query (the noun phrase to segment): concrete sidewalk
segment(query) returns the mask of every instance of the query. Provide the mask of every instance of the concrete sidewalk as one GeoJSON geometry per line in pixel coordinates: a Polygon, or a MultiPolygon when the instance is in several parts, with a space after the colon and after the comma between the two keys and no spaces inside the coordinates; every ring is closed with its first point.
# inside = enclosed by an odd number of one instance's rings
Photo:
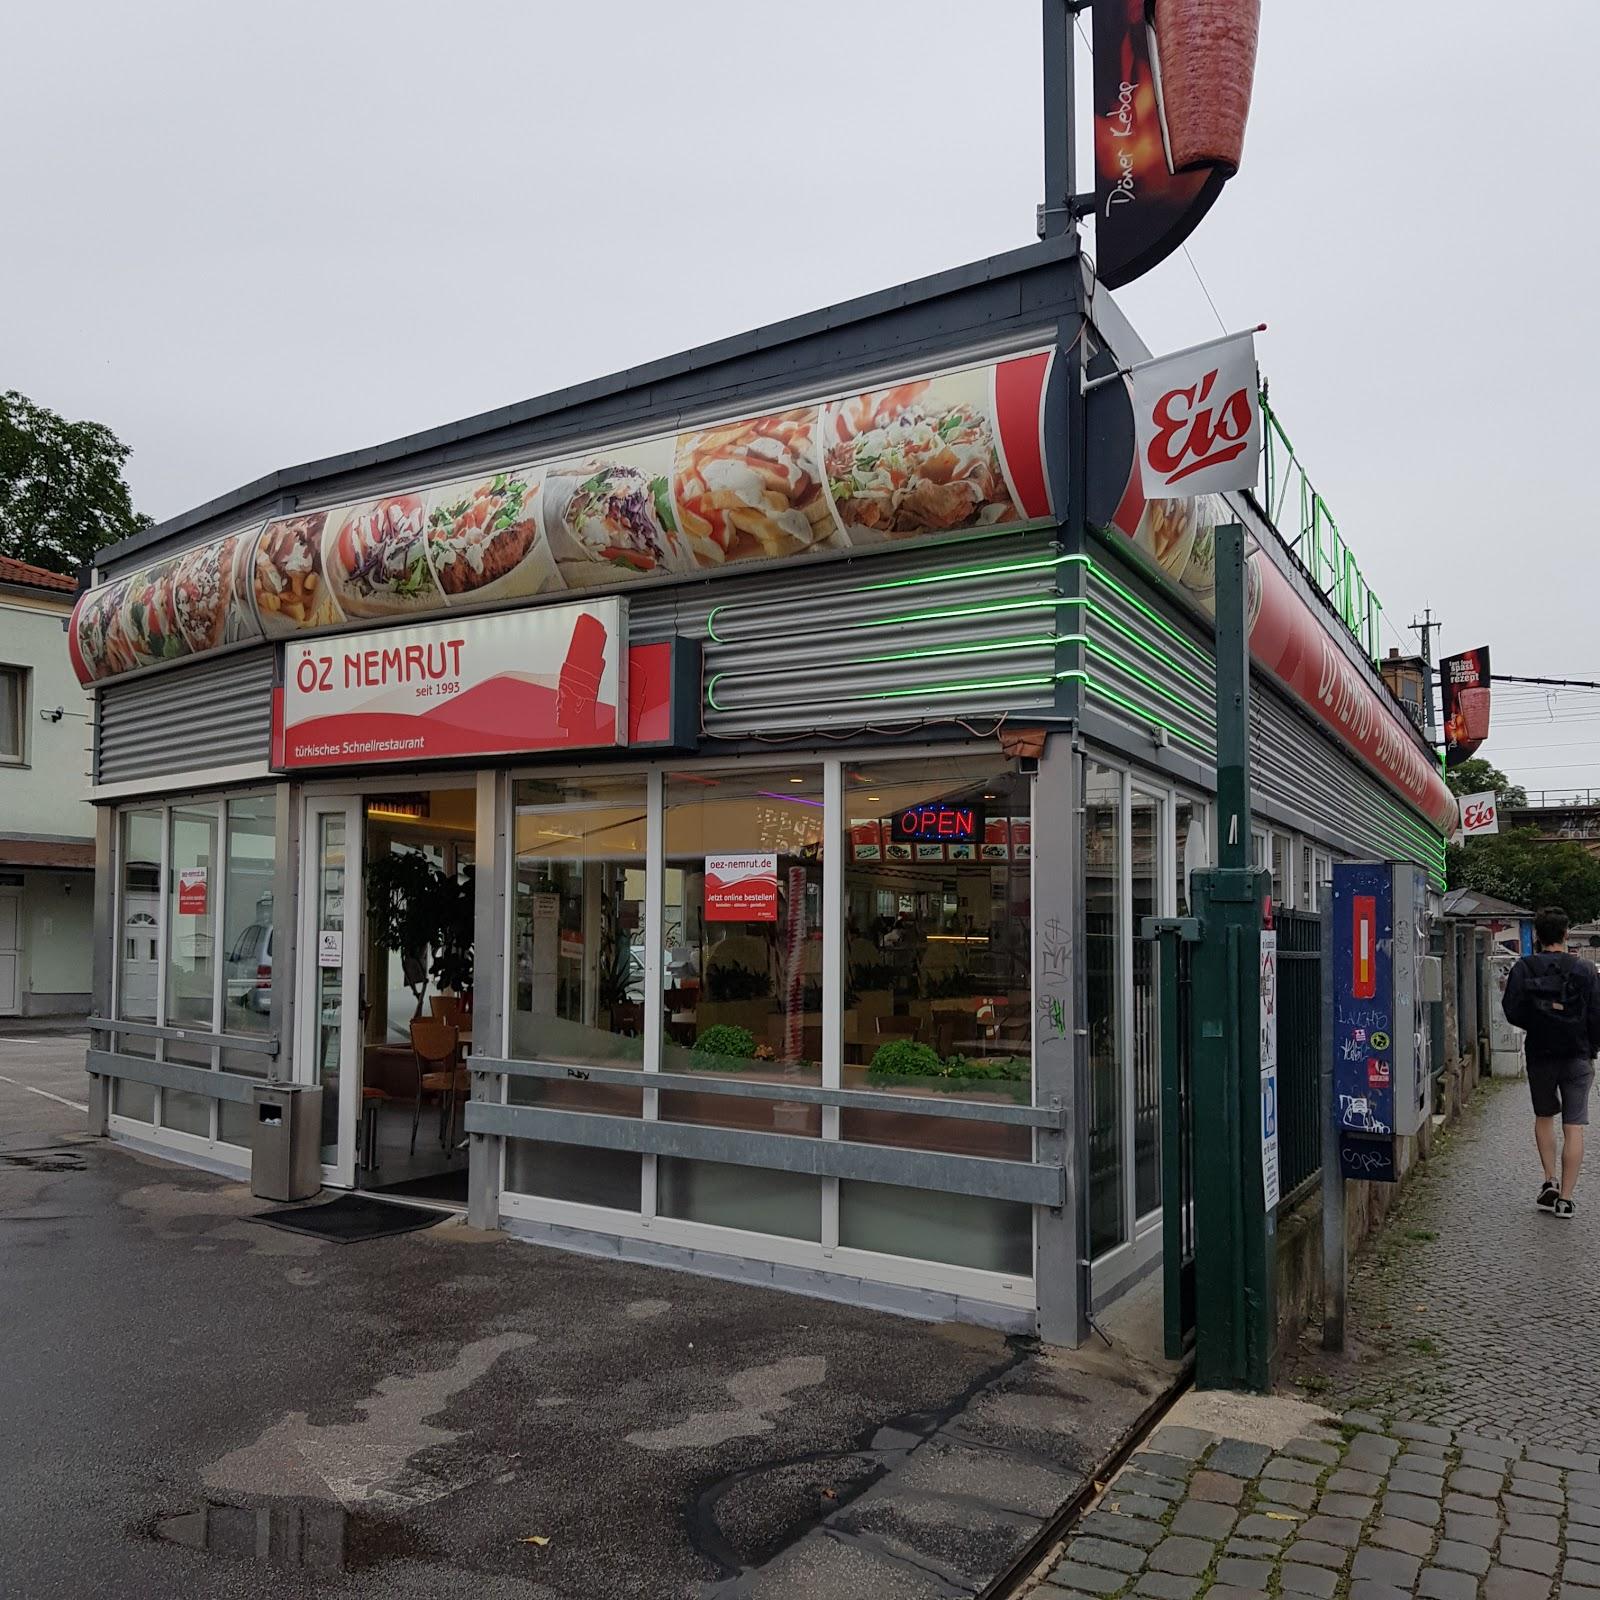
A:
{"type": "Polygon", "coordinates": [[[261,1207],[241,1186],[144,1157],[83,1135],[82,1039],[39,1041],[0,1040],[0,1415],[0,1593],[47,1597],[361,1596],[607,1597],[975,1595],[1035,1540],[1171,1383],[1171,1374],[1095,1347],[1066,1357],[969,1327],[939,1326],[766,1290],[521,1244],[450,1223],[400,1237],[340,1246],[251,1222],[261,1207]]]}

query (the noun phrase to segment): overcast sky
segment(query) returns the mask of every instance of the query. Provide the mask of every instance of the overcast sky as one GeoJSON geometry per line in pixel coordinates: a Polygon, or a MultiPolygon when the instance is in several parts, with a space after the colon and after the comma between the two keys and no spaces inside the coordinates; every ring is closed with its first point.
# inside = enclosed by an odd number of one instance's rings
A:
{"type": "MultiPolygon", "coordinates": [[[[436,4],[436,0],[55,4],[9,9],[1,174],[11,226],[0,259],[0,382],[68,415],[104,421],[134,448],[129,474],[138,507],[161,519],[280,466],[387,439],[1029,242],[1041,189],[1039,0],[817,0],[786,8],[723,0],[436,4]]],[[[1279,413],[1395,627],[1384,644],[1416,641],[1404,624],[1431,604],[1448,651],[1490,642],[1498,672],[1600,679],[1600,531],[1586,474],[1596,456],[1595,144],[1582,64],[1600,52],[1600,9],[1587,0],[1538,0],[1521,14],[1485,0],[1267,0],[1245,166],[1191,241],[1192,255],[1229,328],[1267,321],[1257,349],[1279,413]]],[[[1600,693],[1502,697],[1488,754],[1531,788],[1600,787],[1600,693]]],[[[1182,253],[1118,296],[1152,348],[1178,347],[1218,328],[1182,253]]]]}

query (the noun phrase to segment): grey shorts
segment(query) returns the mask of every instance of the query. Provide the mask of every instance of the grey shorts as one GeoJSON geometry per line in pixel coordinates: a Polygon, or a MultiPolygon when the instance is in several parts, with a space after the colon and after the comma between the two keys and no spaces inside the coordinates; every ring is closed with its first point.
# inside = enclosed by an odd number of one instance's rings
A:
{"type": "Polygon", "coordinates": [[[1595,1076],[1595,1066],[1587,1060],[1562,1063],[1531,1060],[1527,1065],[1527,1075],[1535,1117],[1542,1118],[1560,1116],[1565,1125],[1583,1126],[1587,1124],[1589,1095],[1595,1076]]]}

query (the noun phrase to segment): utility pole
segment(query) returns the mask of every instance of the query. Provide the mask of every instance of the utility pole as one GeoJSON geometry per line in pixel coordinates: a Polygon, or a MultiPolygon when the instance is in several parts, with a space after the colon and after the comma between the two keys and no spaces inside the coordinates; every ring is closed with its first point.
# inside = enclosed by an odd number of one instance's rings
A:
{"type": "Polygon", "coordinates": [[[1410,630],[1420,634],[1422,655],[1425,663],[1427,688],[1426,705],[1426,728],[1429,741],[1438,743],[1438,730],[1432,648],[1432,634],[1443,625],[1432,619],[1431,608],[1425,608],[1423,617],[1420,621],[1414,618],[1409,626],[1410,630]]]}

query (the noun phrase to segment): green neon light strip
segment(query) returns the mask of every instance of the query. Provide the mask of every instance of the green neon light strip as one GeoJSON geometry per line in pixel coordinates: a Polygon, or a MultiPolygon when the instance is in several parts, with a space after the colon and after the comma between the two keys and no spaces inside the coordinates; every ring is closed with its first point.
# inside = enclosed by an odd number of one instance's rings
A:
{"type": "Polygon", "coordinates": [[[1083,602],[1091,613],[1114,631],[1182,677],[1202,693],[1211,694],[1214,686],[1185,666],[1173,656],[1151,641],[1138,634],[1097,601],[1086,597],[1083,602]]]}
{"type": "Polygon", "coordinates": [[[1107,647],[1091,640],[1086,643],[1089,653],[1109,662],[1138,681],[1153,693],[1170,704],[1186,712],[1208,726],[1213,722],[1213,714],[1194,704],[1167,688],[1154,678],[1107,647]]]}
{"type": "Polygon", "coordinates": [[[1050,610],[1072,602],[1066,597],[1043,596],[1003,601],[998,601],[951,607],[943,607],[860,622],[850,625],[858,629],[865,629],[904,625],[933,621],[1034,610],[1050,610]]]}
{"type": "Polygon", "coordinates": [[[1095,577],[1194,657],[1209,665],[1213,663],[1213,655],[1202,648],[1087,555],[1076,555],[1065,558],[1070,561],[1084,564],[1095,577]]]}
{"type": "Polygon", "coordinates": [[[1063,673],[1063,677],[1073,678],[1081,682],[1088,692],[1117,705],[1138,721],[1163,730],[1174,740],[1189,746],[1211,759],[1215,759],[1215,748],[1198,739],[1160,717],[1146,710],[1135,702],[1085,673],[1063,673]]]}
{"type": "Polygon", "coordinates": [[[1047,647],[1071,643],[1088,643],[1086,636],[1081,634],[1062,635],[1050,633],[980,644],[941,646],[932,646],[853,659],[849,665],[873,665],[899,661],[1006,652],[1036,647],[1047,647]]]}

